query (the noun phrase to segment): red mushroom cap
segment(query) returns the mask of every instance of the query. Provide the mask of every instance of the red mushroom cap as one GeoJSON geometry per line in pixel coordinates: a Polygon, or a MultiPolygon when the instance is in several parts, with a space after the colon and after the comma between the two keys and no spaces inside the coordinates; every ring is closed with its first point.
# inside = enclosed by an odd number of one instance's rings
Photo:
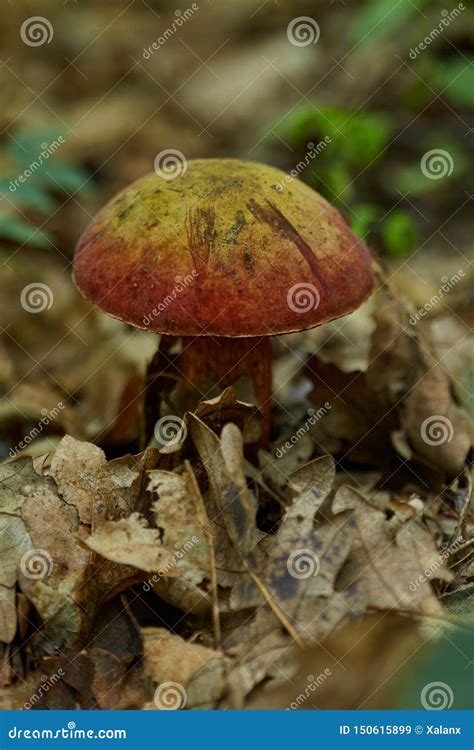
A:
{"type": "Polygon", "coordinates": [[[283,334],[310,328],[353,311],[371,294],[373,283],[370,254],[364,244],[356,238],[340,213],[308,186],[273,167],[235,159],[200,159],[189,161],[173,174],[151,174],[139,179],[109,202],[85,231],[77,247],[74,266],[74,280],[81,292],[104,311],[137,327],[177,336],[213,335],[235,337],[283,334]]]}

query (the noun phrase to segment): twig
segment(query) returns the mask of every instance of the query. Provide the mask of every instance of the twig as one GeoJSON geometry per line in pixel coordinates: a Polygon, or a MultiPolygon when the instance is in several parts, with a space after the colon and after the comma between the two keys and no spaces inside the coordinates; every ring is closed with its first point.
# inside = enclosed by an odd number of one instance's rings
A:
{"type": "Polygon", "coordinates": [[[214,546],[214,541],[210,527],[210,523],[202,496],[196,478],[189,461],[185,461],[185,469],[187,474],[196,498],[201,508],[204,522],[203,526],[203,530],[206,536],[210,562],[210,566],[212,598],[212,615],[214,634],[214,645],[216,649],[220,649],[221,639],[221,631],[219,610],[218,597],[217,573],[214,546]]]}
{"type": "Polygon", "coordinates": [[[247,561],[243,560],[244,566],[249,575],[261,592],[269,606],[277,618],[279,620],[298,646],[303,649],[304,645],[297,631],[289,621],[275,602],[267,588],[256,574],[251,569],[247,561]]]}

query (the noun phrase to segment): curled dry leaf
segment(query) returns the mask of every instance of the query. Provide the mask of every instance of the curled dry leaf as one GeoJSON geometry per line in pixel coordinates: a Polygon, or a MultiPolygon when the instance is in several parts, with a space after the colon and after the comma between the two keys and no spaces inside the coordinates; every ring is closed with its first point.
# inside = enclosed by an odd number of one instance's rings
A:
{"type": "Polygon", "coordinates": [[[417,519],[411,519],[393,529],[388,523],[385,513],[368,504],[363,497],[346,485],[337,491],[333,505],[334,513],[348,513],[357,533],[347,564],[339,579],[339,584],[346,588],[357,584],[361,599],[367,608],[398,610],[426,616],[442,614],[442,609],[431,587],[431,579],[450,581],[452,577],[429,532],[417,519]]]}
{"type": "Polygon", "coordinates": [[[173,634],[164,628],[149,628],[142,628],[145,671],[146,675],[156,684],[169,681],[176,682],[186,688],[195,673],[211,660],[223,658],[223,654],[200,644],[186,641],[179,636],[173,634]]]}
{"type": "Polygon", "coordinates": [[[395,691],[400,685],[399,666],[405,664],[422,643],[424,639],[418,625],[408,618],[391,613],[382,618],[377,614],[372,614],[347,623],[330,635],[324,642],[292,654],[293,673],[290,677],[278,670],[274,670],[271,678],[260,682],[246,701],[245,708],[254,710],[283,709],[298,710],[331,709],[336,706],[342,709],[381,709],[393,706],[395,691]]]}
{"type": "Polygon", "coordinates": [[[128,514],[140,497],[143,468],[149,459],[145,456],[142,461],[130,457],[108,463],[102,451],[97,447],[66,437],[61,442],[51,464],[51,478],[36,472],[30,458],[22,458],[3,465],[0,489],[0,541],[2,545],[1,591],[2,595],[2,632],[0,638],[6,642],[11,641],[16,631],[15,586],[16,581],[43,621],[41,631],[48,649],[69,647],[77,641],[88,629],[102,600],[130,584],[137,576],[136,569],[114,566],[93,555],[87,547],[87,540],[92,529],[101,525],[107,517],[117,518],[128,514]]]}
{"type": "Polygon", "coordinates": [[[14,462],[0,465],[0,641],[10,643],[15,636],[17,625],[17,613],[15,605],[15,587],[17,579],[17,571],[23,555],[33,546],[21,514],[21,510],[24,499],[32,492],[50,492],[48,485],[33,470],[31,459],[23,458],[14,462]]]}
{"type": "MultiPolygon", "coordinates": [[[[349,554],[355,533],[353,524],[347,522],[346,516],[315,525],[315,516],[332,490],[335,474],[334,460],[329,457],[323,457],[303,467],[292,475],[293,503],[282,519],[276,535],[265,546],[265,563],[262,573],[263,584],[278,612],[282,613],[301,641],[312,641],[328,633],[351,610],[357,610],[355,590],[337,593],[334,590],[335,579],[349,554]]],[[[251,627],[243,630],[238,637],[247,644],[271,634],[277,623],[274,614],[268,609],[260,609],[251,627]]],[[[259,606],[264,600],[259,592],[254,592],[254,599],[246,598],[247,606],[259,606]]],[[[241,602],[239,591],[233,593],[234,606],[241,602]]]]}
{"type": "Polygon", "coordinates": [[[407,311],[391,296],[383,291],[375,315],[376,327],[373,334],[366,372],[344,373],[332,364],[322,362],[314,355],[307,364],[307,372],[316,384],[311,398],[318,407],[326,400],[330,401],[331,408],[326,417],[314,426],[313,433],[318,441],[330,452],[343,452],[353,460],[370,464],[386,464],[394,446],[405,458],[411,458],[452,476],[462,471],[466,457],[472,443],[472,426],[465,411],[458,405],[452,380],[420,331],[409,326],[407,311]],[[334,391],[342,398],[333,399],[334,391]]]}
{"type": "Polygon", "coordinates": [[[243,445],[242,435],[236,426],[230,423],[223,428],[221,440],[196,415],[191,415],[191,433],[200,457],[207,472],[211,492],[213,508],[212,520],[221,519],[234,546],[245,556],[254,548],[259,538],[256,526],[257,503],[247,486],[244,468],[243,445]]]}
{"type": "Polygon", "coordinates": [[[290,474],[306,463],[311,457],[314,451],[314,443],[309,433],[303,434],[302,438],[300,435],[295,433],[297,438],[294,444],[290,443],[290,447],[286,450],[284,442],[281,446],[276,447],[274,454],[264,450],[260,450],[258,456],[260,469],[263,476],[268,482],[272,486],[280,490],[287,486],[290,474]]]}
{"type": "Polygon", "coordinates": [[[259,424],[261,417],[259,409],[254,405],[237,399],[235,388],[230,386],[223,390],[221,394],[214,398],[200,401],[193,413],[198,418],[217,432],[228,422],[234,423],[242,433],[244,443],[250,443],[256,441],[261,433],[259,424]]]}
{"type": "Polygon", "coordinates": [[[413,455],[429,465],[438,467],[449,475],[455,475],[462,471],[467,454],[472,444],[472,426],[465,411],[458,405],[454,392],[454,384],[442,363],[434,355],[430,343],[420,331],[409,328],[404,311],[396,300],[392,299],[381,305],[375,315],[377,325],[373,336],[367,378],[370,389],[375,393],[385,390],[383,406],[399,409],[400,428],[404,433],[413,455]]]}
{"type": "Polygon", "coordinates": [[[212,568],[213,552],[210,543],[208,529],[209,524],[202,500],[188,472],[182,475],[166,471],[152,470],[147,473],[149,491],[159,497],[153,504],[156,525],[150,527],[144,518],[136,513],[119,520],[104,523],[86,542],[89,547],[105,558],[119,564],[129,565],[152,574],[145,584],[145,590],[152,588],[166,601],[184,610],[205,611],[212,606],[207,587],[200,584],[213,578],[212,568]]]}
{"type": "Polygon", "coordinates": [[[126,565],[131,565],[147,572],[156,572],[168,565],[173,570],[173,552],[161,546],[159,529],[148,527],[146,520],[137,513],[132,513],[129,517],[114,521],[107,521],[96,530],[86,541],[87,546],[98,554],[115,563],[126,565]]]}
{"type": "Polygon", "coordinates": [[[169,549],[173,549],[182,553],[188,561],[201,571],[200,581],[203,575],[209,576],[210,566],[210,554],[207,535],[208,518],[201,498],[195,491],[194,484],[190,479],[189,474],[180,475],[172,472],[155,470],[148,473],[149,480],[148,489],[155,494],[158,498],[153,504],[156,525],[160,530],[162,543],[169,549]]]}

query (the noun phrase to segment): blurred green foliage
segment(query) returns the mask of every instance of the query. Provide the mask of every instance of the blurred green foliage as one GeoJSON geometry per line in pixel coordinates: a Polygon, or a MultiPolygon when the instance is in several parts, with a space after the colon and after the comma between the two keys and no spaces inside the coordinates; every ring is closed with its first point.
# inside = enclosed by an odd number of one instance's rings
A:
{"type": "Polygon", "coordinates": [[[349,30],[348,39],[351,46],[357,46],[375,44],[399,32],[406,24],[414,19],[428,6],[432,4],[432,0],[400,0],[396,2],[392,0],[368,0],[358,13],[349,30]]]}
{"type": "Polygon", "coordinates": [[[2,161],[10,166],[9,173],[0,180],[0,237],[4,240],[36,247],[52,247],[52,238],[50,234],[35,226],[30,219],[30,214],[41,224],[41,218],[56,210],[62,193],[71,191],[78,192],[87,180],[87,173],[79,166],[61,160],[61,148],[65,140],[62,135],[52,130],[42,131],[19,131],[5,137],[2,161]]]}
{"type": "MultiPolygon", "coordinates": [[[[438,205],[445,191],[460,189],[460,181],[470,166],[465,136],[460,127],[464,118],[456,117],[452,108],[474,109],[474,83],[471,70],[472,58],[460,53],[448,42],[449,28],[445,25],[432,43],[414,57],[410,57],[411,44],[415,47],[445,18],[448,11],[435,0],[400,0],[399,4],[388,0],[367,0],[356,13],[348,30],[349,55],[362,55],[369,46],[376,60],[390,41],[405,59],[401,72],[391,80],[383,107],[368,109],[365,103],[354,109],[343,106],[329,106],[316,102],[299,106],[275,125],[272,132],[287,143],[301,161],[310,152],[312,143],[319,143],[329,135],[330,142],[312,158],[306,159],[307,165],[299,176],[337,206],[346,216],[357,235],[377,244],[392,256],[404,256],[418,245],[426,225],[416,204],[438,205]],[[421,167],[422,157],[432,149],[443,151],[449,164],[441,179],[427,175],[421,167]],[[442,119],[442,126],[434,126],[430,112],[422,117],[433,103],[438,108],[445,107],[448,117],[442,119]]],[[[458,25],[468,23],[468,7],[452,21],[458,25]]]]}

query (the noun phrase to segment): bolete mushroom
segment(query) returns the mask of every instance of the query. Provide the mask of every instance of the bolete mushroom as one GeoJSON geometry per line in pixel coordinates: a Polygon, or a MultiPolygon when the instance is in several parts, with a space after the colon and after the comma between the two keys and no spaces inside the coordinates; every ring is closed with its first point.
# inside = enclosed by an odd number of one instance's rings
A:
{"type": "Polygon", "coordinates": [[[364,244],[356,238],[340,213],[310,187],[273,167],[237,159],[195,159],[165,174],[153,173],[139,179],[111,200],[88,227],[78,243],[74,265],[74,281],[83,294],[105,312],[134,326],[183,339],[178,368],[183,376],[204,394],[213,383],[225,387],[244,375],[251,377],[258,406],[263,414],[262,439],[269,437],[271,400],[271,336],[308,329],[354,311],[371,293],[373,282],[370,254],[364,244]]]}

